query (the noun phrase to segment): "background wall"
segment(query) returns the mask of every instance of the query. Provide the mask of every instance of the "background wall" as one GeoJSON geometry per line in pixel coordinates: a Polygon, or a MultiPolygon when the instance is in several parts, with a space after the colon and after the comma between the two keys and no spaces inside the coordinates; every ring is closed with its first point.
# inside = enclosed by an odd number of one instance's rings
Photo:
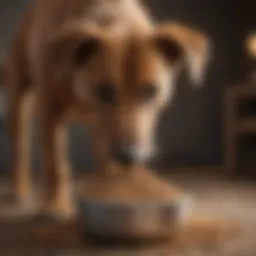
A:
{"type": "MultiPolygon", "coordinates": [[[[159,143],[161,151],[161,160],[170,165],[191,165],[220,164],[222,159],[221,156],[222,136],[221,131],[221,119],[222,109],[221,98],[223,89],[227,86],[231,85],[243,76],[243,71],[241,59],[242,54],[241,39],[243,27],[238,19],[238,8],[236,1],[224,0],[150,0],[149,3],[157,18],[161,20],[169,18],[179,20],[201,29],[209,35],[212,40],[213,56],[210,66],[208,76],[204,86],[201,90],[197,90],[190,86],[185,76],[181,77],[177,87],[177,92],[175,100],[164,114],[158,130],[159,143]]],[[[8,41],[22,9],[26,6],[29,1],[23,0],[1,0],[0,7],[0,28],[1,56],[4,56],[8,41]]],[[[71,146],[71,157],[77,167],[86,167],[91,164],[88,143],[88,139],[79,126],[73,125],[71,131],[72,135],[71,146]]],[[[0,136],[0,169],[4,170],[8,169],[8,164],[11,159],[8,159],[8,141],[3,127],[1,127],[0,136]]]]}

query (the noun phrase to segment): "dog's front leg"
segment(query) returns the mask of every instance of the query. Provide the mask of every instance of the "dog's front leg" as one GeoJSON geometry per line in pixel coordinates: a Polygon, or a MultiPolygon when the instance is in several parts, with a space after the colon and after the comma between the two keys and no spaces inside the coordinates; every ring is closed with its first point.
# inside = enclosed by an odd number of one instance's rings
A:
{"type": "Polygon", "coordinates": [[[67,151],[68,143],[67,139],[68,137],[67,128],[68,128],[66,123],[62,121],[60,113],[57,114],[55,111],[44,111],[42,118],[41,134],[42,144],[42,163],[43,171],[45,175],[45,202],[43,210],[45,214],[55,217],[72,217],[73,211],[71,196],[71,176],[69,163],[67,160],[67,151]]]}

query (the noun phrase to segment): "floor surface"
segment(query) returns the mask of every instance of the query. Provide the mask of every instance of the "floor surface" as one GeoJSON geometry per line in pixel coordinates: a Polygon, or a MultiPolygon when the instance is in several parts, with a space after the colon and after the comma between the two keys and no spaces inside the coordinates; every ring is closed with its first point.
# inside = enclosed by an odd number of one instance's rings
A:
{"type": "MultiPolygon", "coordinates": [[[[241,237],[235,242],[225,248],[221,248],[204,251],[195,251],[191,249],[183,251],[173,251],[169,245],[143,245],[135,247],[123,246],[114,248],[110,247],[94,246],[84,242],[77,234],[72,225],[51,228],[43,227],[37,223],[33,223],[28,217],[28,212],[32,213],[32,208],[19,207],[11,204],[6,198],[10,192],[10,188],[7,181],[0,182],[0,255],[7,256],[38,256],[42,255],[65,256],[77,256],[81,255],[92,256],[113,256],[117,255],[124,256],[181,256],[185,255],[189,256],[200,255],[206,256],[210,255],[223,256],[256,256],[256,182],[242,181],[227,179],[223,175],[195,174],[194,173],[168,175],[168,179],[185,189],[194,196],[197,211],[203,214],[207,214],[214,215],[236,220],[241,223],[242,231],[241,237]],[[44,236],[45,232],[50,234],[52,231],[53,240],[42,240],[38,241],[37,237],[44,236]]],[[[36,205],[32,206],[36,209],[36,205]]]]}

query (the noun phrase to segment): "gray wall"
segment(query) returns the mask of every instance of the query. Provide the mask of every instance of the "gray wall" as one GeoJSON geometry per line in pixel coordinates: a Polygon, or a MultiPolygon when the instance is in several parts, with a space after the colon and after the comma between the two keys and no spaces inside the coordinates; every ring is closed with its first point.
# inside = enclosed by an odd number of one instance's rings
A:
{"type": "Polygon", "coordinates": [[[161,127],[162,141],[164,141],[164,159],[171,164],[219,164],[222,160],[221,152],[222,142],[222,106],[221,102],[223,89],[241,78],[242,72],[240,63],[241,55],[241,48],[240,31],[237,26],[238,22],[236,1],[214,0],[167,0],[155,1],[151,1],[158,18],[163,19],[171,18],[185,22],[205,31],[210,37],[212,41],[213,53],[208,75],[204,88],[199,91],[192,88],[184,77],[181,80],[178,85],[178,92],[175,101],[165,114],[161,127]]]}
{"type": "MultiPolygon", "coordinates": [[[[185,76],[181,78],[178,84],[176,99],[164,114],[158,130],[160,146],[162,153],[161,159],[168,164],[217,164],[221,163],[221,147],[222,143],[221,124],[221,97],[223,88],[231,84],[241,77],[241,67],[239,62],[241,51],[241,46],[239,41],[240,35],[236,26],[236,11],[234,1],[214,0],[151,0],[152,10],[159,19],[176,19],[190,24],[201,29],[209,34],[212,40],[214,53],[209,72],[204,88],[200,90],[196,90],[189,85],[185,76]]],[[[29,1],[21,0],[1,0],[0,7],[0,34],[2,49],[7,46],[15,24],[20,14],[20,12],[29,1]]],[[[88,145],[88,139],[79,126],[73,126],[72,129],[71,157],[77,167],[87,167],[91,164],[88,145]]],[[[1,126],[0,141],[1,139],[0,158],[0,170],[7,169],[10,159],[8,159],[8,141],[5,132],[1,126]]],[[[3,49],[2,54],[6,53],[3,49]]]]}

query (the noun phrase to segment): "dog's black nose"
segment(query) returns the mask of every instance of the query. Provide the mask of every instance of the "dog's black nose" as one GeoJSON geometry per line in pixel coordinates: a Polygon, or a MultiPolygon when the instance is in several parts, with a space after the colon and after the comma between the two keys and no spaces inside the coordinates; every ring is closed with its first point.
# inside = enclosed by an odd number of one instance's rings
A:
{"type": "Polygon", "coordinates": [[[131,165],[135,163],[136,163],[137,159],[136,154],[134,148],[130,147],[124,147],[118,146],[114,148],[114,159],[118,162],[122,164],[128,166],[126,165],[131,165]]]}

